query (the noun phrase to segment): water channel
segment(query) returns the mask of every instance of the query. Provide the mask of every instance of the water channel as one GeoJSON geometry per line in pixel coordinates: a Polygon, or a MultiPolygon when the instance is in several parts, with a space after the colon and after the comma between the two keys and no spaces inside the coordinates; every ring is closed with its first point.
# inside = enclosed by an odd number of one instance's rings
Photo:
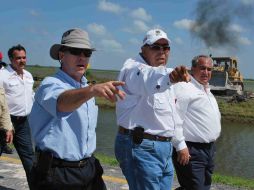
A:
{"type": "MultiPolygon", "coordinates": [[[[221,135],[216,144],[217,148],[216,159],[216,165],[215,172],[223,175],[243,177],[245,178],[254,179],[254,150],[253,146],[254,142],[254,127],[249,124],[226,123],[222,123],[222,131],[221,135]]],[[[100,109],[98,122],[97,133],[97,152],[105,154],[114,157],[114,141],[117,130],[115,115],[114,109],[100,109]]]]}

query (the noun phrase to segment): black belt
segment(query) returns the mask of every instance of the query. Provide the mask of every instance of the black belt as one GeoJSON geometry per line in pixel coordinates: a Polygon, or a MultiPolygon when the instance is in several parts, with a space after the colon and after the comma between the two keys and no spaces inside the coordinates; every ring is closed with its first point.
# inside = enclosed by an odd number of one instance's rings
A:
{"type": "Polygon", "coordinates": [[[84,167],[89,159],[90,158],[85,158],[81,160],[77,161],[67,161],[62,159],[54,158],[53,157],[52,167],[67,167],[76,168],[80,168],[84,167]]]}
{"type": "MultiPolygon", "coordinates": [[[[155,135],[149,134],[144,132],[143,134],[143,138],[146,139],[157,141],[170,142],[172,139],[172,137],[167,137],[155,135]]],[[[119,128],[118,132],[121,134],[132,134],[133,132],[133,130],[127,129],[121,126],[119,126],[119,128]]]]}
{"type": "Polygon", "coordinates": [[[192,146],[202,148],[211,148],[214,144],[214,142],[207,143],[203,143],[195,142],[186,141],[186,144],[192,146]]]}
{"type": "Polygon", "coordinates": [[[49,162],[49,160],[52,160],[51,165],[51,167],[67,167],[76,168],[80,168],[84,167],[89,159],[93,157],[91,157],[85,158],[78,161],[68,161],[63,159],[57,158],[52,156],[52,153],[48,152],[41,151],[36,148],[37,150],[36,149],[37,164],[42,164],[44,163],[46,166],[45,162],[49,162]],[[38,163],[40,162],[44,162],[42,163],[38,163]]]}
{"type": "Polygon", "coordinates": [[[19,116],[9,115],[11,116],[11,120],[13,124],[21,124],[25,122],[27,118],[27,116],[19,116]]]}

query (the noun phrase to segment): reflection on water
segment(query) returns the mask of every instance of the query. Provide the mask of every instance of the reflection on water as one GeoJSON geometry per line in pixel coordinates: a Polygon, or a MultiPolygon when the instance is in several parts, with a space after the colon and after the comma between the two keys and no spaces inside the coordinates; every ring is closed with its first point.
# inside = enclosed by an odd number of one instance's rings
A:
{"type": "Polygon", "coordinates": [[[253,145],[254,141],[253,136],[254,138],[254,127],[249,125],[245,125],[233,123],[222,123],[222,133],[220,137],[217,142],[216,168],[217,172],[222,174],[234,176],[242,176],[252,178],[254,178],[254,150],[253,145]]]}
{"type": "MultiPolygon", "coordinates": [[[[223,175],[236,176],[251,178],[254,178],[254,150],[253,146],[254,140],[254,127],[249,125],[245,125],[232,123],[223,123],[222,132],[221,137],[217,140],[216,166],[215,171],[223,175]]],[[[115,111],[112,109],[100,109],[98,122],[97,135],[97,152],[103,153],[110,156],[114,156],[114,141],[117,130],[115,115],[115,111]]]]}
{"type": "Polygon", "coordinates": [[[110,156],[114,156],[114,143],[115,137],[117,130],[116,122],[115,111],[114,109],[101,109],[100,107],[99,112],[97,127],[96,131],[97,133],[97,152],[103,153],[110,156]]]}

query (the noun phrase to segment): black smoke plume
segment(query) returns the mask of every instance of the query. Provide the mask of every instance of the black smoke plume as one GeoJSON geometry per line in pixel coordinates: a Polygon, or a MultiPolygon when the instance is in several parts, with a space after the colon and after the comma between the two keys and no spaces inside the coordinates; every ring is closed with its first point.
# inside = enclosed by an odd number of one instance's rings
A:
{"type": "Polygon", "coordinates": [[[239,32],[232,30],[232,24],[234,24],[234,21],[240,20],[249,24],[249,21],[253,20],[253,4],[242,3],[244,1],[236,0],[237,1],[229,0],[199,0],[196,7],[195,12],[196,19],[192,29],[192,34],[196,37],[201,38],[205,43],[207,47],[229,46],[233,48],[237,48],[239,36],[239,32]]]}

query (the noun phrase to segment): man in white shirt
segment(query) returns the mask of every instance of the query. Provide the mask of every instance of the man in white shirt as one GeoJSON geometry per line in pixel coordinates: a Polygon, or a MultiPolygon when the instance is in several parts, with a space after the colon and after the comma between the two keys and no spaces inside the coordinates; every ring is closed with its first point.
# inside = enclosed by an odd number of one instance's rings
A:
{"type": "Polygon", "coordinates": [[[120,72],[119,79],[125,82],[125,85],[121,87],[126,94],[125,100],[119,100],[116,105],[117,123],[119,127],[115,143],[115,154],[123,173],[127,179],[130,190],[166,190],[171,189],[173,178],[173,166],[171,158],[172,152],[172,145],[171,141],[172,137],[176,136],[174,143],[177,148],[181,153],[181,161],[184,165],[188,162],[189,156],[181,131],[180,124],[178,120],[175,108],[175,101],[174,94],[171,88],[172,82],[184,81],[188,81],[188,74],[185,67],[178,67],[174,70],[165,68],[167,62],[170,50],[170,41],[165,32],[159,29],[154,29],[147,32],[143,41],[140,54],[135,58],[127,60],[120,72]]]}
{"type": "Polygon", "coordinates": [[[32,76],[29,72],[24,69],[26,64],[26,51],[24,47],[19,44],[19,45],[14,46],[8,50],[8,54],[11,64],[4,69],[0,71],[0,87],[4,88],[12,123],[13,123],[15,134],[14,132],[14,136],[13,143],[18,153],[21,160],[27,176],[28,183],[30,186],[30,181],[29,174],[32,167],[33,159],[34,154],[31,139],[30,128],[27,121],[27,117],[31,110],[33,102],[33,98],[34,94],[33,89],[33,85],[34,81],[32,76]]]}
{"type": "Polygon", "coordinates": [[[221,115],[215,98],[211,92],[210,93],[209,82],[213,66],[213,61],[209,56],[201,55],[193,58],[191,71],[192,75],[191,82],[187,83],[178,83],[174,85],[174,89],[176,97],[176,106],[180,116],[183,121],[183,132],[190,155],[190,159],[188,165],[183,165],[177,161],[177,154],[174,150],[173,154],[173,160],[179,182],[181,186],[177,189],[198,190],[210,190],[212,175],[214,168],[215,145],[214,143],[219,136],[221,131],[221,115]]]}

